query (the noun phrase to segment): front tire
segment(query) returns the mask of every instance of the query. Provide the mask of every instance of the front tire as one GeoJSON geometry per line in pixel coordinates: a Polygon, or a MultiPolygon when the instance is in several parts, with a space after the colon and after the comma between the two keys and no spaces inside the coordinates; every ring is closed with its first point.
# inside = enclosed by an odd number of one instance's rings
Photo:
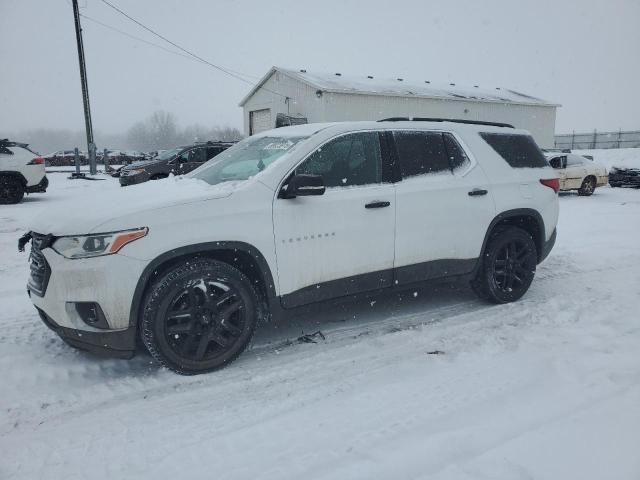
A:
{"type": "Polygon", "coordinates": [[[592,177],[586,177],[583,181],[581,186],[578,191],[578,195],[583,196],[590,196],[594,193],[596,186],[596,180],[592,177]]]}
{"type": "Polygon", "coordinates": [[[522,229],[515,227],[498,228],[490,237],[481,261],[480,268],[475,278],[471,283],[472,288],[478,296],[493,303],[502,304],[518,300],[527,292],[534,278],[537,262],[537,252],[535,242],[529,233],[522,229]]]}
{"type": "Polygon", "coordinates": [[[22,183],[18,177],[8,175],[0,176],[0,204],[17,204],[23,199],[25,191],[22,183]]]}
{"type": "Polygon", "coordinates": [[[171,269],[151,287],[145,298],[141,330],[142,340],[151,355],[164,366],[179,374],[190,375],[216,370],[232,362],[246,349],[253,335],[259,315],[260,299],[247,277],[237,269],[225,263],[210,259],[203,258],[189,260],[171,269]]]}

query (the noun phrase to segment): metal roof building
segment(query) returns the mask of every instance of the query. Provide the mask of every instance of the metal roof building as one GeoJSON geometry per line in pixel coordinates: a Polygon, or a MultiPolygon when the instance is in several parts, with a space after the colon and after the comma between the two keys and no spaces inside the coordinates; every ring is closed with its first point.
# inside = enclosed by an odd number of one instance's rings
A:
{"type": "Polygon", "coordinates": [[[310,123],[321,122],[359,120],[377,120],[390,117],[426,117],[452,118],[510,123],[516,127],[529,130],[541,147],[553,147],[556,109],[559,105],[519,92],[504,88],[481,88],[477,85],[466,87],[454,84],[442,85],[434,84],[427,80],[418,81],[400,78],[388,79],[371,76],[351,76],[338,73],[320,73],[272,67],[242,100],[240,104],[244,111],[244,132],[249,135],[272,128],[306,121],[310,123]]]}

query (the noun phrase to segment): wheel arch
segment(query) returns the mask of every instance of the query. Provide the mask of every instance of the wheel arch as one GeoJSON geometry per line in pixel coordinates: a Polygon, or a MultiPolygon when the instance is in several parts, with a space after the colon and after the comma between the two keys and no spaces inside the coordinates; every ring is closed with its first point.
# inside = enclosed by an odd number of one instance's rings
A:
{"type": "Polygon", "coordinates": [[[486,247],[491,234],[500,226],[513,226],[521,228],[528,232],[532,237],[536,245],[537,255],[539,264],[543,259],[546,237],[544,220],[539,212],[533,209],[525,208],[513,209],[502,212],[493,219],[488,228],[483,241],[481,253],[481,258],[484,256],[486,247]]]}
{"type": "Polygon", "coordinates": [[[22,173],[18,171],[9,170],[7,171],[0,171],[0,176],[11,176],[19,179],[25,188],[28,182],[22,173]]]}
{"type": "Polygon", "coordinates": [[[173,249],[158,256],[146,266],[137,283],[131,304],[129,322],[130,327],[137,327],[142,307],[144,296],[149,286],[166,271],[181,262],[189,258],[209,258],[221,261],[233,266],[245,274],[263,296],[265,301],[272,316],[279,312],[274,280],[268,263],[263,254],[254,246],[244,242],[234,241],[221,241],[195,244],[173,249]]]}

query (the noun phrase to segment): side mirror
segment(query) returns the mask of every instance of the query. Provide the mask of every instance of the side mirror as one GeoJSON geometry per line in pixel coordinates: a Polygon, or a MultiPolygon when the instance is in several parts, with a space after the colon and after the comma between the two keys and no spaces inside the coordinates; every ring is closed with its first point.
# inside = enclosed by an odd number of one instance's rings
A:
{"type": "Polygon", "coordinates": [[[297,175],[294,174],[289,180],[289,181],[282,189],[280,193],[281,198],[295,198],[299,196],[313,196],[324,195],[326,188],[322,176],[318,175],[301,174],[297,175]]]}

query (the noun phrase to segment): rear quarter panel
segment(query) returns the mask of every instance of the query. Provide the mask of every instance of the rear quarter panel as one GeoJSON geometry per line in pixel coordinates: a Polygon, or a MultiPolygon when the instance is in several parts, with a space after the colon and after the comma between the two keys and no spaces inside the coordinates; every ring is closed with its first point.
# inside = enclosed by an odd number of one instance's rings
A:
{"type": "MultiPolygon", "coordinates": [[[[552,189],[541,184],[539,180],[558,178],[558,175],[550,165],[542,168],[513,168],[478,134],[479,130],[467,129],[460,134],[473,151],[479,163],[487,175],[495,203],[497,214],[516,209],[527,208],[538,211],[544,220],[545,228],[545,240],[549,239],[557,225],[559,209],[558,202],[558,196],[552,189]]],[[[487,129],[486,131],[501,133],[509,133],[528,134],[525,130],[514,130],[506,132],[503,130],[487,129]]]]}

